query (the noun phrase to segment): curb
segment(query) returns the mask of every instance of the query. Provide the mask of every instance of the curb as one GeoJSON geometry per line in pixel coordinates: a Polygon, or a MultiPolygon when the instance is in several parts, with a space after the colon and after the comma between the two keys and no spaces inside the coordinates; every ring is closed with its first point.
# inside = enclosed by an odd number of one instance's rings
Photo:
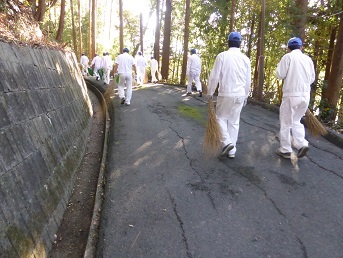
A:
{"type": "Polygon", "coordinates": [[[103,152],[101,160],[100,170],[97,185],[95,200],[92,218],[89,231],[86,248],[84,254],[84,258],[91,258],[96,256],[96,251],[97,243],[99,235],[99,230],[101,214],[103,202],[104,195],[105,173],[105,169],[107,160],[108,144],[108,136],[110,125],[109,113],[105,99],[103,95],[100,91],[97,86],[92,83],[92,81],[84,79],[88,88],[97,96],[101,103],[102,108],[105,115],[104,141],[103,152]]]}

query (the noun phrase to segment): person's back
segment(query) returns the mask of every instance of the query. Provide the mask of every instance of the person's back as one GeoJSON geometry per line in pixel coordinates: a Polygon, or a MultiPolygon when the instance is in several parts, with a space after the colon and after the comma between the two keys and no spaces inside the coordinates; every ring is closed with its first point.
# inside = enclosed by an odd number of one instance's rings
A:
{"type": "Polygon", "coordinates": [[[152,70],[157,70],[158,68],[158,64],[157,60],[153,58],[153,59],[150,60],[150,66],[152,70]]]}
{"type": "Polygon", "coordinates": [[[200,57],[196,54],[196,49],[191,49],[191,55],[188,59],[186,71],[188,83],[187,84],[187,95],[191,95],[192,93],[192,83],[194,80],[198,93],[199,91],[199,97],[202,97],[202,86],[200,81],[201,67],[201,61],[200,57]]]}
{"type": "Polygon", "coordinates": [[[132,66],[133,66],[135,61],[133,57],[127,53],[125,51],[124,53],[119,55],[116,59],[115,63],[118,64],[118,73],[132,73],[132,66]]]}
{"type": "Polygon", "coordinates": [[[101,58],[97,55],[93,58],[92,62],[92,66],[93,64],[96,68],[100,68],[102,63],[102,62],[101,58]]]}
{"type": "Polygon", "coordinates": [[[96,78],[96,80],[100,80],[99,68],[100,69],[102,65],[102,60],[96,53],[95,56],[92,61],[91,66],[94,66],[94,71],[93,69],[94,75],[96,78]]]}
{"type": "Polygon", "coordinates": [[[250,62],[249,58],[242,53],[239,48],[232,47],[228,50],[223,52],[218,55],[216,60],[218,60],[218,66],[213,69],[214,74],[209,78],[215,78],[216,81],[219,77],[219,83],[220,87],[218,90],[218,95],[223,96],[247,96],[247,91],[250,87],[251,81],[251,69],[250,62]]]}
{"type": "Polygon", "coordinates": [[[153,83],[158,81],[158,79],[156,78],[156,74],[157,72],[158,76],[160,75],[158,71],[158,63],[156,59],[152,57],[151,57],[150,61],[151,75],[152,77],[151,82],[153,82],[153,83]]]}
{"type": "Polygon", "coordinates": [[[81,57],[80,60],[80,61],[82,68],[82,73],[84,76],[88,74],[88,69],[87,71],[89,60],[88,58],[83,52],[81,57]]]}
{"type": "Polygon", "coordinates": [[[137,70],[137,83],[138,85],[142,85],[144,83],[145,75],[145,69],[147,64],[145,59],[142,55],[142,52],[140,51],[139,50],[138,54],[135,59],[137,70]]]}
{"type": "Polygon", "coordinates": [[[277,154],[286,159],[290,159],[293,152],[293,148],[298,149],[297,158],[301,158],[306,155],[306,154],[309,149],[308,142],[305,138],[305,131],[304,126],[301,122],[301,119],[304,115],[309,105],[311,85],[315,79],[315,72],[313,62],[308,56],[302,53],[303,48],[301,39],[297,37],[293,37],[288,42],[288,53],[283,56],[277,66],[276,71],[276,76],[280,79],[284,79],[282,100],[279,111],[280,125],[280,130],[279,134],[280,146],[276,151],[277,154]]]}
{"type": "Polygon", "coordinates": [[[146,62],[145,58],[141,55],[138,55],[136,58],[136,65],[139,67],[146,67],[146,62]]]}
{"type": "Polygon", "coordinates": [[[129,56],[129,51],[128,47],[123,49],[123,54],[121,54],[116,58],[115,62],[114,73],[118,72],[119,76],[118,93],[121,100],[121,104],[131,105],[130,104],[130,103],[132,95],[132,69],[133,67],[135,74],[136,72],[136,67],[134,58],[130,55],[129,56]],[[125,92],[124,87],[127,86],[126,95],[125,97],[125,92]]]}
{"type": "Polygon", "coordinates": [[[80,63],[83,65],[88,65],[89,61],[88,57],[84,54],[83,53],[80,59],[80,63]]]}
{"type": "Polygon", "coordinates": [[[199,72],[200,74],[201,70],[201,60],[199,56],[195,54],[193,54],[189,57],[188,62],[188,67],[189,71],[195,72],[199,72]]]}
{"type": "Polygon", "coordinates": [[[219,84],[218,94],[216,108],[216,116],[222,135],[221,140],[223,148],[220,156],[223,157],[235,158],[237,149],[236,146],[239,130],[240,114],[242,109],[246,104],[250,89],[251,79],[251,66],[249,58],[239,51],[240,49],[242,38],[239,32],[230,32],[228,39],[228,43],[229,49],[219,54],[216,59],[208,81],[208,95],[213,96],[218,84],[219,84]]]}
{"type": "Polygon", "coordinates": [[[280,79],[284,79],[283,92],[284,96],[309,96],[311,88],[310,85],[314,81],[315,77],[315,73],[313,63],[310,57],[302,53],[301,49],[295,49],[290,52],[284,55],[281,60],[276,70],[277,77],[280,79]]]}
{"type": "Polygon", "coordinates": [[[103,59],[103,65],[104,69],[105,67],[107,68],[112,66],[112,61],[111,57],[107,54],[106,54],[103,59]]]}

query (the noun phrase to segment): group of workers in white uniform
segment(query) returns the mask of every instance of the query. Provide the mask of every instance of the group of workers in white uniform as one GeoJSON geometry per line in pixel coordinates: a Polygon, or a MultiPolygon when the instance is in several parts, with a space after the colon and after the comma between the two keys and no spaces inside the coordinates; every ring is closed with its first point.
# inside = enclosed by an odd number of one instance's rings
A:
{"type": "MultiPolygon", "coordinates": [[[[280,156],[287,159],[292,159],[293,147],[297,150],[297,158],[303,158],[309,149],[308,142],[305,138],[305,130],[304,125],[300,123],[301,118],[303,117],[309,105],[311,85],[315,79],[314,65],[310,57],[306,55],[302,52],[302,42],[300,38],[294,37],[287,42],[288,53],[283,56],[276,68],[276,75],[278,79],[284,80],[282,91],[283,92],[279,118],[280,124],[279,138],[280,140],[280,146],[275,152],[280,156]]],[[[242,39],[240,33],[236,32],[230,32],[228,39],[228,50],[218,54],[208,80],[208,90],[207,94],[212,97],[219,83],[216,110],[216,117],[222,133],[222,144],[223,148],[220,156],[225,157],[234,158],[237,150],[236,145],[238,136],[239,128],[240,115],[242,108],[246,105],[251,85],[251,64],[249,58],[242,53],[239,49],[242,39]]]]}
{"type": "MultiPolygon", "coordinates": [[[[217,55],[208,79],[207,96],[212,98],[218,86],[218,95],[216,99],[216,116],[222,135],[222,150],[219,157],[235,158],[238,138],[240,116],[242,109],[247,103],[251,85],[251,63],[248,57],[239,50],[242,40],[241,34],[237,32],[231,32],[228,37],[228,50],[217,55]]],[[[279,137],[281,146],[275,152],[280,156],[287,159],[291,159],[293,148],[298,150],[296,156],[301,159],[309,149],[308,142],[305,138],[305,128],[300,121],[309,106],[311,85],[315,79],[314,65],[310,57],[302,52],[302,42],[300,38],[294,37],[288,41],[288,53],[283,56],[276,68],[276,77],[284,81],[282,91],[283,92],[279,115],[280,125],[279,137]]],[[[134,69],[138,85],[144,83],[147,63],[140,50],[135,58],[129,55],[129,48],[124,48],[122,54],[118,55],[114,63],[114,73],[119,75],[118,94],[122,104],[130,105],[132,96],[132,69],[134,69]]],[[[191,49],[186,72],[188,81],[186,93],[187,97],[192,94],[193,81],[200,98],[202,96],[202,85],[200,80],[201,68],[201,60],[197,53],[196,49],[191,49]]],[[[162,78],[158,70],[158,62],[152,56],[150,62],[152,80],[153,84],[162,78]]],[[[101,67],[95,57],[92,62],[96,68],[101,67]]],[[[109,84],[109,79],[104,82],[109,84]]],[[[81,56],[81,64],[84,66],[81,56]]]]}

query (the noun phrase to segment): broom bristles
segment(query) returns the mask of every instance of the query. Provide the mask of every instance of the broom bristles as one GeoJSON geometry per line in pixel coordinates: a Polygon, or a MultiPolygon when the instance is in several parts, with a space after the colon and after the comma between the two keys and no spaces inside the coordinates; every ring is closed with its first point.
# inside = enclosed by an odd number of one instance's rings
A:
{"type": "Polygon", "coordinates": [[[316,137],[327,134],[327,130],[317,118],[313,115],[309,109],[307,109],[305,115],[305,120],[306,126],[309,130],[312,135],[316,137]]]}
{"type": "Polygon", "coordinates": [[[220,151],[221,147],[221,140],[222,136],[220,127],[216,118],[214,107],[213,98],[210,98],[208,105],[208,117],[205,135],[204,140],[204,150],[206,155],[210,157],[213,157],[218,155],[220,151]]]}

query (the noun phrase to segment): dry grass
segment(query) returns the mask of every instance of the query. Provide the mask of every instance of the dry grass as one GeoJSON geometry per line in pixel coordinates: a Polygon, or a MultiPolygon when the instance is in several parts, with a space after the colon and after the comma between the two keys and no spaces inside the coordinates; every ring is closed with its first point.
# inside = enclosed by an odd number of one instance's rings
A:
{"type": "Polygon", "coordinates": [[[42,32],[37,21],[33,18],[32,13],[30,8],[19,1],[12,1],[7,3],[3,3],[0,7],[0,41],[4,42],[11,43],[18,45],[31,46],[37,48],[42,48],[57,49],[63,51],[67,50],[60,44],[52,41],[45,37],[42,32]]]}
{"type": "Polygon", "coordinates": [[[211,157],[218,156],[220,152],[221,148],[221,139],[222,137],[221,130],[218,123],[216,118],[213,100],[213,98],[210,98],[208,105],[208,118],[205,135],[204,140],[204,148],[205,154],[209,157],[211,157]]]}
{"type": "Polygon", "coordinates": [[[321,123],[311,112],[308,108],[305,114],[305,118],[306,126],[313,136],[318,137],[318,136],[327,134],[327,130],[321,123]]]}

